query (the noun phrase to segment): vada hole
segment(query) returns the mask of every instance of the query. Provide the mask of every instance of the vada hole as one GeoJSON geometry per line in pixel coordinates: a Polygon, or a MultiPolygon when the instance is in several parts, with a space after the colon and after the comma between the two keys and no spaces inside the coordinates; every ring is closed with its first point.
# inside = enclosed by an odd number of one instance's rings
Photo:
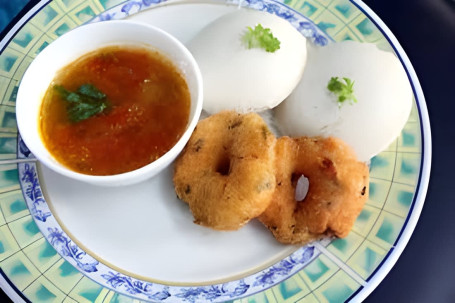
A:
{"type": "Polygon", "coordinates": [[[291,183],[292,187],[294,187],[295,189],[298,180],[303,174],[301,173],[295,172],[291,174],[291,183]]]}
{"type": "Polygon", "coordinates": [[[229,175],[230,171],[230,161],[229,157],[225,156],[223,156],[218,162],[216,166],[216,172],[223,176],[225,176],[229,175]]]}
{"type": "Polygon", "coordinates": [[[309,179],[307,178],[302,174],[293,174],[291,178],[295,179],[295,184],[293,179],[292,184],[295,189],[295,200],[299,202],[304,200],[308,193],[309,187],[309,179]]]}

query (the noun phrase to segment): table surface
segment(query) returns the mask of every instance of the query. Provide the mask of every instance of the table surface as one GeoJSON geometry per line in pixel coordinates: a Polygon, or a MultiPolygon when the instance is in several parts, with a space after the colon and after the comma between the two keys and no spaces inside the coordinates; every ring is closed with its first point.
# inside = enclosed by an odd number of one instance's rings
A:
{"type": "MultiPolygon", "coordinates": [[[[379,16],[394,34],[407,54],[416,71],[425,95],[430,118],[433,143],[432,169],[427,197],[417,226],[407,246],[396,264],[387,276],[365,301],[369,303],[380,302],[455,302],[455,191],[451,190],[455,165],[451,157],[455,148],[455,128],[451,123],[455,107],[455,0],[363,0],[367,5],[379,16]]],[[[0,30],[4,34],[20,15],[33,6],[36,0],[0,0],[0,30]]],[[[6,302],[6,298],[0,294],[0,302],[6,302]]]]}
{"type": "Polygon", "coordinates": [[[416,71],[424,93],[429,113],[433,144],[432,169],[427,197],[418,224],[407,246],[394,267],[379,286],[368,298],[365,302],[455,302],[455,196],[451,183],[454,179],[453,173],[455,165],[451,158],[454,154],[455,146],[455,128],[452,122],[455,105],[454,99],[455,93],[455,0],[363,0],[379,16],[394,34],[407,54],[416,71]]]}

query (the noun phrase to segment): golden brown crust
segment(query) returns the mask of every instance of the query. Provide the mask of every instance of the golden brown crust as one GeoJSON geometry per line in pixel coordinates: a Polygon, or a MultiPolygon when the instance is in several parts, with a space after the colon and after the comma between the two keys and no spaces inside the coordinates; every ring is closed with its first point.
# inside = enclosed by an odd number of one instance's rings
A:
{"type": "Polygon", "coordinates": [[[358,161],[350,147],[340,140],[335,138],[317,138],[302,137],[293,139],[288,137],[278,138],[275,149],[276,157],[276,176],[277,186],[270,205],[259,219],[281,243],[303,244],[330,235],[341,237],[347,236],[368,197],[368,180],[369,174],[367,165],[358,161]],[[295,200],[295,179],[302,175],[309,179],[309,190],[304,200],[299,202],[295,200]]]}
{"type": "Polygon", "coordinates": [[[242,114],[231,111],[225,111],[200,121],[197,126],[183,152],[176,161],[173,180],[178,197],[188,203],[196,223],[219,230],[236,230],[252,219],[260,215],[268,206],[275,188],[274,161],[275,157],[274,150],[276,139],[260,116],[254,113],[242,114]]]}

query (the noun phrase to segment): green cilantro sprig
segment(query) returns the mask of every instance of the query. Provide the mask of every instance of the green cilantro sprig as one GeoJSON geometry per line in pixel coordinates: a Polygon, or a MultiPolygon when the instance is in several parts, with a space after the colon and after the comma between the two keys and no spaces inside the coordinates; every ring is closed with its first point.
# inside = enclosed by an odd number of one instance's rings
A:
{"type": "Polygon", "coordinates": [[[344,77],[343,76],[344,83],[337,77],[331,77],[331,78],[327,86],[328,90],[336,95],[338,104],[341,107],[346,100],[350,100],[353,103],[357,103],[357,100],[354,94],[354,81],[348,78],[344,77]]]}
{"type": "Polygon", "coordinates": [[[108,108],[109,104],[105,94],[93,85],[91,84],[83,84],[74,92],[69,91],[61,85],[54,85],[53,88],[64,100],[68,102],[67,109],[68,118],[72,122],[77,122],[82,121],[102,112],[108,108]]]}
{"type": "Polygon", "coordinates": [[[257,24],[254,29],[248,26],[245,34],[243,35],[242,40],[248,49],[255,48],[262,48],[269,52],[274,52],[280,48],[280,42],[271,32],[270,28],[264,28],[261,24],[257,24]]]}

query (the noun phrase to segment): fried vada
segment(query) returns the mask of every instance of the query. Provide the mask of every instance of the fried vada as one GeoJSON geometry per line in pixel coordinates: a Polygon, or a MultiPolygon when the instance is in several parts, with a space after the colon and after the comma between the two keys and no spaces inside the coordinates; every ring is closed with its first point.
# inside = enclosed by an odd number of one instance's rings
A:
{"type": "Polygon", "coordinates": [[[307,137],[292,138],[288,137],[282,137],[277,140],[275,151],[276,155],[276,179],[277,185],[270,205],[258,219],[269,229],[278,241],[287,244],[303,244],[329,236],[343,237],[347,236],[368,197],[368,184],[369,172],[366,164],[358,161],[352,149],[340,139],[333,138],[307,137]],[[310,181],[308,191],[302,201],[296,201],[295,193],[297,180],[303,175],[310,181]]]}
{"type": "Polygon", "coordinates": [[[252,219],[260,215],[269,205],[276,186],[275,177],[275,154],[274,150],[276,139],[262,118],[257,113],[240,114],[233,111],[223,111],[200,121],[183,151],[175,163],[173,180],[177,196],[188,204],[193,215],[195,223],[218,230],[237,230],[252,219]]]}

